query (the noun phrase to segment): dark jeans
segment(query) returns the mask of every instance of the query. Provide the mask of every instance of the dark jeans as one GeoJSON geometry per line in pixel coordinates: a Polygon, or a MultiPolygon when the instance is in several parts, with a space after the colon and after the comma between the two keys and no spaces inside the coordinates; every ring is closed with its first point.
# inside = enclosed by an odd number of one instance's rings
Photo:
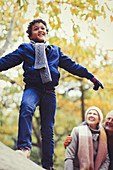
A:
{"type": "Polygon", "coordinates": [[[40,115],[41,121],[41,126],[42,144],[42,164],[44,168],[48,168],[53,166],[53,161],[54,147],[53,130],[55,114],[56,106],[56,98],[55,91],[50,92],[52,91],[41,89],[29,88],[24,91],[22,100],[20,108],[19,123],[18,137],[17,146],[19,148],[25,146],[32,148],[32,121],[33,115],[37,106],[39,106],[40,115]]]}

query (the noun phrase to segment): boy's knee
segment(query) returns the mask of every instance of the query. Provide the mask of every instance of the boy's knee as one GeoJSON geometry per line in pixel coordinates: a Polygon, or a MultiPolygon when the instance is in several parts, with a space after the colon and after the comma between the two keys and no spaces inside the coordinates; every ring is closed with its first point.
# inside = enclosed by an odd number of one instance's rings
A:
{"type": "Polygon", "coordinates": [[[36,107],[32,105],[25,102],[23,102],[22,104],[21,102],[20,110],[21,114],[23,112],[30,113],[34,113],[36,107]]]}

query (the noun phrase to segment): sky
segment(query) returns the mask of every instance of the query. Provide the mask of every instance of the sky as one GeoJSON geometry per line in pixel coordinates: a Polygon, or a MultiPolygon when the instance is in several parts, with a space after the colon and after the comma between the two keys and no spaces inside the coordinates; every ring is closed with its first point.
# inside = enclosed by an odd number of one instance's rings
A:
{"type": "MultiPolygon", "coordinates": [[[[103,48],[103,50],[113,50],[113,22],[110,22],[110,15],[112,15],[113,17],[113,12],[111,13],[106,9],[107,13],[107,17],[108,18],[104,19],[101,17],[99,17],[94,21],[97,26],[97,30],[99,31],[99,35],[98,33],[99,38],[98,40],[92,36],[90,34],[90,30],[88,30],[88,26],[87,22],[84,22],[78,19],[75,20],[75,23],[79,24],[81,29],[80,33],[79,34],[82,38],[86,40],[86,44],[89,45],[97,43],[99,48],[103,48]]],[[[71,37],[73,33],[72,34],[72,29],[70,20],[71,14],[69,10],[70,9],[65,9],[65,7],[62,7],[62,12],[61,17],[63,21],[63,29],[65,30],[69,37],[71,37]]],[[[32,1],[33,0],[29,0],[30,4],[28,11],[29,9],[29,11],[27,15],[31,20],[34,19],[33,16],[33,12],[35,13],[34,9],[35,9],[36,0],[32,1]]],[[[113,0],[110,1],[110,2],[107,0],[99,0],[100,5],[103,5],[106,1],[112,10],[113,10],[113,0]]],[[[44,20],[46,17],[46,19],[49,17],[44,14],[43,16],[42,14],[42,19],[44,16],[44,20]]],[[[110,54],[113,54],[113,52],[110,52],[110,54]]],[[[47,1],[49,0],[45,0],[47,1]]]]}
{"type": "MultiPolygon", "coordinates": [[[[104,49],[105,50],[113,50],[113,22],[110,21],[110,15],[112,15],[113,17],[113,13],[110,13],[106,8],[107,14],[107,18],[105,19],[102,18],[104,17],[98,17],[95,22],[94,20],[93,23],[97,25],[96,27],[99,33],[98,34],[99,38],[98,40],[90,35],[90,30],[88,30],[88,23],[86,22],[84,22],[78,19],[75,20],[75,24],[78,23],[76,24],[80,25],[81,30],[80,33],[79,33],[82,38],[86,40],[87,44],[91,45],[92,44],[97,42],[97,43],[99,47],[104,49]]],[[[71,37],[72,31],[70,25],[71,27],[71,21],[70,24],[68,24],[70,20],[71,15],[69,11],[64,10],[63,12],[62,10],[62,17],[65,17],[63,18],[64,24],[64,29],[67,30],[71,37]]],[[[113,1],[112,1],[108,3],[112,9],[113,11],[113,1]]],[[[105,1],[106,0],[99,0],[100,5],[102,5],[105,1]]]]}
{"type": "MultiPolygon", "coordinates": [[[[107,9],[107,18],[105,20],[101,19],[98,19],[97,21],[99,25],[100,29],[101,27],[104,28],[105,31],[104,32],[102,31],[100,35],[100,44],[102,44],[106,49],[107,50],[113,50],[113,22],[110,22],[110,20],[109,16],[112,15],[113,18],[113,12],[112,12],[110,13],[107,9]]],[[[105,0],[101,0],[99,1],[101,5],[102,4],[105,2],[107,2],[112,10],[113,11],[113,0],[112,0],[109,2],[105,0]]]]}

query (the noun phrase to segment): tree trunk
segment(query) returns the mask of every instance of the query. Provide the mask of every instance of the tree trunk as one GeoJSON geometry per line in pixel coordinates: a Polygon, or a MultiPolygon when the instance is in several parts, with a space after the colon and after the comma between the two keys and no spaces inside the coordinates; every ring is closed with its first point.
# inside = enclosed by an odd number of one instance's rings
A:
{"type": "Polygon", "coordinates": [[[81,108],[82,120],[83,122],[85,120],[84,111],[85,113],[84,104],[84,94],[83,81],[81,81],[81,84],[80,89],[82,94],[81,97],[81,108]]]}
{"type": "Polygon", "coordinates": [[[32,143],[33,146],[38,146],[36,147],[40,148],[40,156],[42,156],[42,145],[41,141],[40,136],[35,126],[33,125],[35,124],[32,124],[32,128],[37,139],[37,143],[32,143]]]}

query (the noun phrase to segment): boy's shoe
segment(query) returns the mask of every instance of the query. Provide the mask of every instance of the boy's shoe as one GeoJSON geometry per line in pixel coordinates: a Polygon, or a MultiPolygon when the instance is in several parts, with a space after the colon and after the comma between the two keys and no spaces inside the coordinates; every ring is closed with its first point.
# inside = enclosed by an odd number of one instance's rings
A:
{"type": "Polygon", "coordinates": [[[56,170],[52,167],[51,167],[46,170],[56,170]]]}
{"type": "Polygon", "coordinates": [[[29,159],[30,158],[31,150],[29,147],[22,147],[17,150],[15,151],[18,152],[22,153],[25,157],[29,159]]]}

